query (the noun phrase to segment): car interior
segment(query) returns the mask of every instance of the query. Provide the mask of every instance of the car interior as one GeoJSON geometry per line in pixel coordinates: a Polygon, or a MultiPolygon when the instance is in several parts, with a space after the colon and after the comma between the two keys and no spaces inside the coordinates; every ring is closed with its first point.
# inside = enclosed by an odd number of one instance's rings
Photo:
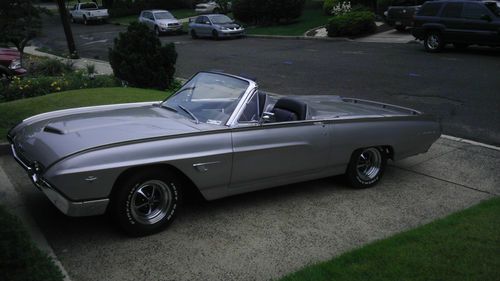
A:
{"type": "Polygon", "coordinates": [[[272,114],[274,112],[275,122],[283,122],[292,121],[305,120],[307,115],[307,104],[301,101],[296,100],[288,97],[283,97],[278,100],[272,110],[272,114]]]}

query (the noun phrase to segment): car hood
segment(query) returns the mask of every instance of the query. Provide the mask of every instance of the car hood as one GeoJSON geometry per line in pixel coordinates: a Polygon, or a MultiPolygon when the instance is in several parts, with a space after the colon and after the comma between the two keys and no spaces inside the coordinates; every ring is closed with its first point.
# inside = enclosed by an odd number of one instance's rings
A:
{"type": "Polygon", "coordinates": [[[167,24],[178,23],[180,22],[176,19],[163,19],[159,20],[157,20],[155,21],[159,24],[167,24]]]}
{"type": "Polygon", "coordinates": [[[239,28],[240,26],[239,24],[235,23],[226,23],[222,24],[215,24],[218,26],[228,28],[239,28]]]}
{"type": "Polygon", "coordinates": [[[18,154],[30,162],[37,161],[46,167],[64,157],[83,150],[117,143],[200,131],[205,124],[196,124],[180,115],[163,108],[150,105],[113,109],[98,111],[70,113],[62,116],[41,118],[31,122],[29,118],[14,128],[10,135],[18,154]]]}

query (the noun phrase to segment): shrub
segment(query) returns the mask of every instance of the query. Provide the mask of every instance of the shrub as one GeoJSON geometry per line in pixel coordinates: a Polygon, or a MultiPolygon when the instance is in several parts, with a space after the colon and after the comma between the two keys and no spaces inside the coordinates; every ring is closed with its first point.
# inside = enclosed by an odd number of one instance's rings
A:
{"type": "Polygon", "coordinates": [[[342,15],[347,13],[351,11],[351,5],[349,1],[344,1],[346,2],[339,2],[332,8],[331,13],[334,16],[342,15]]]}
{"type": "Polygon", "coordinates": [[[120,82],[111,75],[100,75],[90,76],[82,71],[78,71],[66,75],[56,76],[50,76],[28,77],[22,78],[14,77],[10,84],[4,86],[0,86],[0,101],[14,100],[23,98],[39,96],[62,91],[87,88],[110,87],[120,86],[120,82]]]}
{"type": "Polygon", "coordinates": [[[333,8],[337,2],[340,2],[337,0],[325,0],[323,4],[323,12],[328,15],[330,15],[333,8]]]}
{"type": "Polygon", "coordinates": [[[109,49],[109,61],[116,77],[125,81],[132,86],[146,88],[167,89],[172,82],[175,71],[175,64],[177,56],[173,43],[162,46],[160,40],[149,30],[147,26],[141,23],[133,22],[128,28],[126,32],[120,33],[118,38],[114,40],[114,47],[109,49]]]}
{"type": "Polygon", "coordinates": [[[283,22],[289,22],[300,17],[306,0],[235,0],[232,4],[233,15],[236,19],[246,23],[263,24],[273,24],[283,22]]]}
{"type": "Polygon", "coordinates": [[[64,62],[58,59],[52,58],[41,58],[30,62],[28,71],[31,75],[35,76],[39,75],[46,76],[56,76],[60,75],[64,73],[68,73],[74,71],[73,66],[71,61],[64,62]]]}
{"type": "Polygon", "coordinates": [[[367,33],[372,33],[376,31],[375,17],[374,13],[365,11],[352,11],[345,14],[333,17],[329,21],[327,28],[328,32],[328,36],[332,37],[341,36],[353,36],[362,34],[367,33]]]}

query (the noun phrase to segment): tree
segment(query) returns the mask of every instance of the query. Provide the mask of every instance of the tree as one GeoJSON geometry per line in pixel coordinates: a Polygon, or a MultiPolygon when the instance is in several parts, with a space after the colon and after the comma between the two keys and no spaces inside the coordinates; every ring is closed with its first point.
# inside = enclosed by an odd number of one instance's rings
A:
{"type": "Polygon", "coordinates": [[[215,0],[215,1],[219,7],[220,8],[218,8],[221,13],[225,14],[229,13],[231,6],[231,0],[215,0]]]}
{"type": "Polygon", "coordinates": [[[48,10],[43,8],[33,6],[33,2],[30,0],[0,0],[0,42],[14,44],[17,49],[20,53],[22,58],[25,46],[27,45],[30,40],[37,36],[41,29],[41,14],[44,13],[50,14],[48,10]]]}
{"type": "Polygon", "coordinates": [[[166,89],[172,84],[175,71],[175,66],[177,55],[173,42],[163,46],[156,35],[143,23],[134,22],[128,27],[126,32],[121,32],[114,42],[114,47],[109,49],[109,61],[116,77],[127,82],[132,86],[147,88],[166,89]]]}

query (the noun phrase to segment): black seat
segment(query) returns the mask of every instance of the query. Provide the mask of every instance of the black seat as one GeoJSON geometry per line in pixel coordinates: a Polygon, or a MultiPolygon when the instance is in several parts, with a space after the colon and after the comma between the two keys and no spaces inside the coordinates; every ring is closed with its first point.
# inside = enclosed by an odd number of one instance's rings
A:
{"type": "Polygon", "coordinates": [[[273,111],[276,122],[281,122],[301,120],[305,120],[307,112],[307,105],[303,102],[291,98],[285,97],[278,100],[275,105],[272,111],[273,111]]]}

